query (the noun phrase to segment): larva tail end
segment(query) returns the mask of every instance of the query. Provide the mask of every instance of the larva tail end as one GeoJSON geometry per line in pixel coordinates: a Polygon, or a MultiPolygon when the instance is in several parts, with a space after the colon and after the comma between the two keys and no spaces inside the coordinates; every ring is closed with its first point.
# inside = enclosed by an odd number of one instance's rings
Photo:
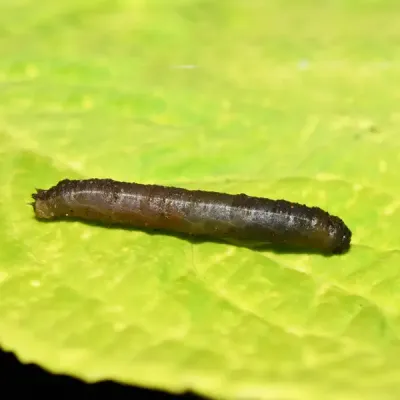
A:
{"type": "Polygon", "coordinates": [[[50,209],[50,205],[47,198],[49,194],[49,190],[37,189],[36,187],[36,192],[31,195],[34,201],[27,204],[30,204],[33,208],[36,218],[41,219],[49,219],[53,217],[53,214],[50,209]]]}
{"type": "Polygon", "coordinates": [[[42,198],[45,192],[48,192],[45,190],[35,188],[36,192],[31,195],[34,200],[36,200],[42,198]]]}

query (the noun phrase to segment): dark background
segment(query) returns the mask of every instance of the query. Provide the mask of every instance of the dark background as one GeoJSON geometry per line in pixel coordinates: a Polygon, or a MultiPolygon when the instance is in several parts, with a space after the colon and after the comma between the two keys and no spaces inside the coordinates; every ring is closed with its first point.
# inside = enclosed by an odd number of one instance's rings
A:
{"type": "Polygon", "coordinates": [[[91,398],[101,396],[112,396],[113,400],[127,399],[135,396],[141,398],[145,396],[150,396],[156,400],[170,400],[174,399],[183,400],[207,400],[207,398],[198,396],[191,393],[187,393],[180,395],[171,394],[160,391],[152,390],[126,385],[119,384],[111,381],[105,381],[89,384],[77,379],[68,376],[52,374],[33,364],[22,364],[12,353],[6,352],[0,349],[0,369],[1,373],[0,377],[2,393],[5,394],[2,398],[6,398],[10,397],[15,398],[19,394],[25,398],[47,394],[61,398],[75,396],[83,396],[91,398]]]}

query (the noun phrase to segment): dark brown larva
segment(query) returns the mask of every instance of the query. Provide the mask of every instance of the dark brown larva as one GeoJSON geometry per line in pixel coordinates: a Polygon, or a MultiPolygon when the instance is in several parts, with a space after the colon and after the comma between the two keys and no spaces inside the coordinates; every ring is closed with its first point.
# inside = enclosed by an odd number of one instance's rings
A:
{"type": "Polygon", "coordinates": [[[207,236],[235,243],[251,243],[255,246],[260,245],[284,245],[331,254],[345,253],[350,248],[351,232],[341,219],[320,209],[282,200],[272,200],[264,198],[252,197],[242,194],[235,195],[170,187],[113,181],[109,179],[90,179],[88,180],[64,180],[48,190],[39,190],[31,196],[35,199],[32,203],[37,219],[75,218],[112,224],[121,224],[138,228],[159,229],[198,236],[207,236]]]}

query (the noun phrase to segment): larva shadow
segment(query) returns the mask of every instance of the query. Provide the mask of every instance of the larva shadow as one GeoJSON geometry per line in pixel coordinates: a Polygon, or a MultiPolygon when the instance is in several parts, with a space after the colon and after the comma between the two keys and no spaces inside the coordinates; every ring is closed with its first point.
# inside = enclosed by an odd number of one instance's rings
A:
{"type": "Polygon", "coordinates": [[[89,221],[78,218],[64,217],[58,217],[57,221],[53,220],[47,220],[36,218],[37,221],[44,224],[50,224],[58,222],[70,223],[79,222],[88,226],[99,227],[111,230],[119,230],[131,232],[139,232],[147,235],[154,236],[174,237],[175,238],[186,241],[193,245],[200,245],[206,243],[211,243],[223,246],[232,246],[240,248],[244,248],[258,252],[271,252],[277,254],[309,254],[322,255],[329,258],[335,254],[320,251],[313,249],[306,249],[299,247],[295,247],[288,244],[258,243],[250,241],[242,241],[234,240],[229,238],[225,239],[221,239],[207,236],[196,236],[188,234],[173,232],[161,229],[149,229],[132,227],[117,223],[110,224],[101,222],[89,221]]]}

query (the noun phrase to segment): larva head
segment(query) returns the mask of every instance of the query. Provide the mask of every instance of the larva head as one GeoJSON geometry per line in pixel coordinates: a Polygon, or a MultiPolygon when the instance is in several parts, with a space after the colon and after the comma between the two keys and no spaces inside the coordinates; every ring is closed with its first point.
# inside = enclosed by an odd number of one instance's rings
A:
{"type": "Polygon", "coordinates": [[[331,248],[332,254],[341,254],[346,252],[349,250],[351,241],[352,233],[348,227],[344,223],[340,218],[334,216],[330,216],[330,221],[328,229],[328,233],[330,238],[331,244],[331,248]]]}
{"type": "Polygon", "coordinates": [[[333,216],[322,210],[314,208],[313,211],[314,215],[308,220],[310,224],[307,224],[303,234],[302,235],[302,240],[304,245],[309,245],[325,254],[341,254],[347,252],[350,247],[352,233],[340,218],[333,216]]]}

